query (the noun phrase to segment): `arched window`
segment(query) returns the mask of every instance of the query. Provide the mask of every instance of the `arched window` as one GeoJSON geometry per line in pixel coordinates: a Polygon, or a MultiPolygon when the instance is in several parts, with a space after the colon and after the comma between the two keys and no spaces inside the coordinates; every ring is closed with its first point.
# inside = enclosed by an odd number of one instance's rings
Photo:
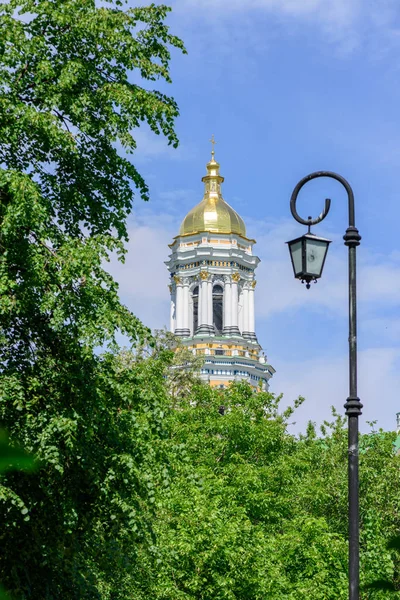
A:
{"type": "Polygon", "coordinates": [[[223,328],[223,289],[220,285],[216,285],[213,289],[213,324],[216,332],[221,333],[223,328]]]}
{"type": "Polygon", "coordinates": [[[198,321],[198,311],[199,301],[198,303],[199,297],[199,288],[197,285],[193,290],[192,294],[193,306],[193,334],[195,334],[199,324],[198,321]]]}

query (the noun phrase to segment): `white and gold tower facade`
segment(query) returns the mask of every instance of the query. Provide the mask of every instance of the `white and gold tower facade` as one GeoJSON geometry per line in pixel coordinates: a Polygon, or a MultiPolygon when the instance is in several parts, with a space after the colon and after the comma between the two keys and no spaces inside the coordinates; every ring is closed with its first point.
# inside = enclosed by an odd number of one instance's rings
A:
{"type": "Polygon", "coordinates": [[[220,174],[213,150],[211,159],[207,166],[207,174],[202,178],[205,188],[203,200],[189,212],[183,221],[178,234],[170,246],[171,252],[167,265],[171,275],[171,305],[170,328],[194,354],[204,354],[204,364],[200,376],[214,386],[224,387],[234,380],[246,380],[254,387],[266,390],[270,379],[275,371],[268,363],[258,343],[255,328],[254,298],[256,286],[255,271],[260,259],[252,253],[255,240],[247,238],[245,224],[241,218],[223,199],[220,187],[224,180],[220,174]]]}

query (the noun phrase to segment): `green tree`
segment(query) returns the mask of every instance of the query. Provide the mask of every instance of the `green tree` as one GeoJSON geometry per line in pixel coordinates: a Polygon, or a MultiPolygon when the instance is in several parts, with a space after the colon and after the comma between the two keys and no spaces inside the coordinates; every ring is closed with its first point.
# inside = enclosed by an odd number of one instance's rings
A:
{"type": "Polygon", "coordinates": [[[150,338],[150,332],[119,302],[117,285],[102,267],[112,251],[123,259],[127,216],[131,210],[135,188],[143,199],[148,199],[148,188],[129,158],[136,148],[133,129],[145,122],[155,134],[163,133],[171,145],[178,145],[173,122],[178,113],[174,99],[144,84],[162,79],[169,83],[170,48],[184,49],[181,41],[170,33],[164,21],[169,9],[163,5],[127,9],[121,1],[97,3],[93,0],[12,0],[0,6],[0,420],[14,439],[39,458],[41,467],[36,475],[9,473],[4,476],[0,506],[0,576],[15,599],[104,598],[146,597],[146,561],[151,561],[154,542],[150,521],[154,483],[161,461],[156,459],[157,440],[162,437],[165,361],[155,358],[126,369],[115,340],[117,332],[125,333],[133,344],[150,338]],[[97,354],[98,348],[109,349],[102,357],[97,354]]]}
{"type": "MultiPolygon", "coordinates": [[[[298,438],[288,433],[288,423],[294,408],[279,410],[280,399],[268,393],[255,393],[245,384],[234,384],[228,391],[215,390],[199,385],[180,404],[179,409],[167,413],[169,436],[165,442],[171,484],[168,493],[156,494],[158,514],[155,526],[158,541],[159,559],[152,597],[161,599],[242,600],[253,599],[332,600],[347,599],[347,434],[344,419],[334,413],[332,422],[324,424],[318,435],[313,425],[309,425],[306,433],[298,438]]],[[[387,542],[400,527],[399,506],[399,457],[392,452],[393,433],[373,432],[361,437],[361,468],[362,578],[363,584],[385,575],[398,585],[398,566],[395,555],[386,549],[387,542]]],[[[378,590],[370,590],[363,598],[380,598],[378,590]]]]}

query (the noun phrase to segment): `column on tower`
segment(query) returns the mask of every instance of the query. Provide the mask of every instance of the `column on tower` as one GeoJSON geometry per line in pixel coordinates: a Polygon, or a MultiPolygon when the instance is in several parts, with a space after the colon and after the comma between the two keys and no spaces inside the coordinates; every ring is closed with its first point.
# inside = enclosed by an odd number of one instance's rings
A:
{"type": "Polygon", "coordinates": [[[256,340],[255,325],[255,318],[254,297],[256,281],[254,280],[249,288],[249,327],[248,329],[249,335],[252,340],[256,340]]]}
{"type": "Polygon", "coordinates": [[[213,284],[211,279],[210,277],[207,281],[207,302],[208,308],[207,323],[212,329],[214,332],[213,321],[213,284]]]}
{"type": "Polygon", "coordinates": [[[201,316],[201,320],[200,325],[207,325],[208,315],[208,286],[207,279],[202,278],[201,283],[201,297],[200,302],[201,316]]]}
{"type": "MultiPolygon", "coordinates": [[[[209,322],[209,307],[210,301],[209,294],[210,296],[209,288],[208,273],[205,271],[201,271],[200,274],[199,299],[199,326],[197,332],[197,334],[209,335],[212,331],[212,328],[209,322]]],[[[211,311],[212,309],[212,296],[211,297],[211,311]]],[[[212,288],[210,293],[212,294],[212,288]]]]}
{"type": "Polygon", "coordinates": [[[224,276],[224,285],[223,308],[223,334],[230,334],[231,322],[232,301],[231,292],[231,276],[224,276]]]}
{"type": "Polygon", "coordinates": [[[174,279],[176,284],[176,322],[175,335],[182,336],[184,335],[184,319],[183,296],[183,287],[181,278],[175,275],[174,279]]]}
{"type": "Polygon", "coordinates": [[[176,290],[175,290],[173,285],[170,285],[169,287],[171,295],[170,308],[170,330],[171,332],[175,332],[176,326],[176,290]]]}
{"type": "Polygon", "coordinates": [[[243,292],[244,290],[242,285],[241,289],[239,288],[238,312],[238,327],[241,334],[243,331],[243,321],[244,315],[243,300],[244,296],[243,292]]]}
{"type": "Polygon", "coordinates": [[[232,274],[231,293],[231,325],[230,332],[233,334],[239,334],[238,321],[238,283],[240,279],[240,276],[237,272],[232,274]]]}
{"type": "Polygon", "coordinates": [[[246,282],[243,287],[243,326],[242,333],[243,337],[248,338],[249,336],[249,292],[248,283],[246,282]]]}
{"type": "Polygon", "coordinates": [[[189,317],[189,284],[190,282],[188,278],[184,278],[182,281],[183,285],[183,328],[184,332],[183,335],[190,336],[189,317]]]}

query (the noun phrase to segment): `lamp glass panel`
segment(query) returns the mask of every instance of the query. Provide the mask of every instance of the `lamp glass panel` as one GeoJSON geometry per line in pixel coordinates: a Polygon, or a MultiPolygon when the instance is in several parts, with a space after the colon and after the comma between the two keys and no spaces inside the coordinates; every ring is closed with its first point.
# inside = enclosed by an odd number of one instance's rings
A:
{"type": "Polygon", "coordinates": [[[300,240],[296,242],[291,244],[290,245],[290,250],[292,258],[295,275],[296,275],[302,272],[302,241],[300,240]]]}
{"type": "Polygon", "coordinates": [[[307,239],[306,244],[306,270],[308,274],[318,276],[318,278],[321,274],[325,256],[328,248],[328,243],[324,241],[307,239]]]}

